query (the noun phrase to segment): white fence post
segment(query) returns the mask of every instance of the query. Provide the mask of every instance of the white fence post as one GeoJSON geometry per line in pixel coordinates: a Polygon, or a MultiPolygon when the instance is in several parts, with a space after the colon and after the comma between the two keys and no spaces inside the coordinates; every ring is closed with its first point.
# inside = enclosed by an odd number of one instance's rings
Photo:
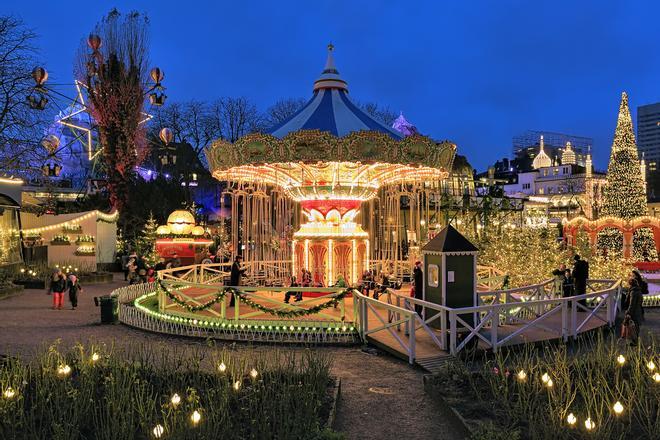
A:
{"type": "Polygon", "coordinates": [[[449,315],[450,325],[450,354],[455,355],[456,355],[456,330],[457,332],[456,323],[456,316],[454,312],[450,311],[449,315]]]}
{"type": "Polygon", "coordinates": [[[562,300],[560,304],[561,304],[562,329],[562,338],[565,343],[568,339],[569,334],[568,325],[568,301],[562,300]]]}
{"type": "Polygon", "coordinates": [[[408,319],[409,331],[409,363],[413,365],[416,355],[415,327],[416,327],[415,323],[416,317],[415,319],[416,314],[410,314],[408,319]]]}
{"type": "Polygon", "coordinates": [[[491,312],[491,339],[490,337],[493,352],[497,352],[497,340],[498,332],[499,314],[500,308],[498,304],[491,312]]]}

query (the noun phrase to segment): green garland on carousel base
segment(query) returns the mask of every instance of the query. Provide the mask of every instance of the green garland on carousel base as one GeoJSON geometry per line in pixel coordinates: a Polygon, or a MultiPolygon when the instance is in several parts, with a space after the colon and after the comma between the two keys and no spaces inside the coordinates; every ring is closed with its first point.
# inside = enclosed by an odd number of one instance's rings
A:
{"type": "Polygon", "coordinates": [[[206,310],[220,302],[226,297],[227,293],[231,293],[247,306],[265,313],[282,318],[293,318],[316,314],[327,308],[334,307],[338,305],[340,301],[351,293],[351,289],[346,289],[325,303],[317,305],[307,309],[299,308],[301,309],[286,310],[270,308],[262,305],[252,300],[243,292],[233,287],[224,287],[216,293],[215,297],[203,304],[195,306],[191,305],[180,299],[177,295],[173,293],[159,280],[159,287],[164,291],[168,298],[178,305],[190,312],[197,312],[206,310]]]}

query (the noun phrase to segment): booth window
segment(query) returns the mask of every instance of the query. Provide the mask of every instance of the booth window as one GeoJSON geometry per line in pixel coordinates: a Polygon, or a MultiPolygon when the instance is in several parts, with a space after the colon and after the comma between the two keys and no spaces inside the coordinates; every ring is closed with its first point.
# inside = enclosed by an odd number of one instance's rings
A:
{"type": "Polygon", "coordinates": [[[431,264],[428,267],[428,285],[431,287],[437,287],[439,284],[439,268],[437,265],[431,264]]]}

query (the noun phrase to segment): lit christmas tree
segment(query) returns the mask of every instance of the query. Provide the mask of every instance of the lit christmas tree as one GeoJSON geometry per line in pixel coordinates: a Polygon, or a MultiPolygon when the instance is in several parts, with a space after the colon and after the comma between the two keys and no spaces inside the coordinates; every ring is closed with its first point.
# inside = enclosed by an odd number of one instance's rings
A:
{"type": "MultiPolygon", "coordinates": [[[[606,216],[613,216],[627,220],[647,214],[647,207],[645,181],[641,169],[628,102],[628,97],[625,91],[622,95],[615,134],[608,168],[607,181],[603,191],[603,199],[602,214],[606,216]]],[[[650,229],[645,228],[635,231],[633,239],[633,257],[639,259],[645,258],[657,259],[653,235],[650,229]]],[[[608,253],[620,254],[622,245],[621,233],[617,230],[609,229],[603,231],[599,234],[598,243],[600,248],[607,249],[608,253]]]]}
{"type": "Polygon", "coordinates": [[[140,237],[137,239],[136,248],[137,253],[144,258],[146,263],[150,266],[154,265],[159,261],[159,256],[155,248],[155,243],[157,238],[157,234],[156,232],[158,225],[151,212],[150,215],[142,230],[140,237]]]}

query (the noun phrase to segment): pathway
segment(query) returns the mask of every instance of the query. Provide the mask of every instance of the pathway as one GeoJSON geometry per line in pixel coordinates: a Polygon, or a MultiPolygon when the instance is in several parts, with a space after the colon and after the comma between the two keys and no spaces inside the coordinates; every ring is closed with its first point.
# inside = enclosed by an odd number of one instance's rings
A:
{"type": "MultiPolygon", "coordinates": [[[[407,363],[388,356],[367,354],[354,347],[322,347],[318,349],[331,353],[334,359],[333,373],[342,379],[342,388],[335,429],[345,433],[348,439],[445,439],[450,440],[462,438],[455,430],[436,403],[423,392],[422,370],[410,368],[407,363]]],[[[80,306],[77,311],[49,309],[53,298],[38,290],[26,290],[24,294],[0,301],[0,354],[30,354],[58,338],[69,347],[78,341],[91,341],[106,342],[136,340],[149,342],[166,341],[171,345],[205,347],[205,342],[198,340],[163,336],[144,332],[121,325],[111,326],[98,325],[100,312],[93,304],[92,297],[106,294],[125,283],[116,278],[116,282],[110,285],[87,286],[80,299],[80,306]]],[[[252,350],[247,344],[237,344],[238,350],[252,350]]],[[[258,350],[268,350],[271,346],[258,346],[258,350]]],[[[299,348],[285,346],[283,350],[299,350],[299,348]]]]}

